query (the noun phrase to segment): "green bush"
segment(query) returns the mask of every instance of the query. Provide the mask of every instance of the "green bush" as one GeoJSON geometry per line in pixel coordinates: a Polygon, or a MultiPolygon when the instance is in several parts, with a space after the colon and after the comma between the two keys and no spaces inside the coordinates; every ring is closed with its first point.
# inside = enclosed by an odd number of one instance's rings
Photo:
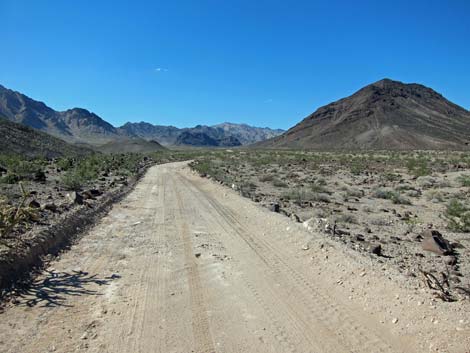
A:
{"type": "Polygon", "coordinates": [[[374,196],[377,198],[390,200],[395,204],[411,205],[411,202],[399,193],[395,191],[390,190],[378,189],[377,191],[376,189],[374,196]]]}
{"type": "Polygon", "coordinates": [[[470,232],[470,211],[468,207],[463,203],[455,199],[452,199],[447,206],[444,216],[448,219],[448,228],[453,231],[460,232],[470,232]]]}
{"type": "Polygon", "coordinates": [[[457,180],[461,185],[462,186],[466,187],[470,187],[470,175],[462,175],[458,177],[457,180]]]}
{"type": "Polygon", "coordinates": [[[427,159],[423,157],[420,157],[416,158],[409,158],[407,161],[406,166],[410,174],[411,174],[416,177],[423,176],[431,174],[431,170],[429,166],[429,163],[427,159]]]}

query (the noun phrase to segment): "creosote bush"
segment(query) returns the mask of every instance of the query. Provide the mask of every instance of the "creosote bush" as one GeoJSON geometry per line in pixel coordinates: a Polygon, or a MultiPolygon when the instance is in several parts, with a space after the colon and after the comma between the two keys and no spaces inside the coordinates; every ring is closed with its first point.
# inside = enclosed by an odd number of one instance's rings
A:
{"type": "Polygon", "coordinates": [[[448,204],[444,215],[448,221],[448,228],[453,231],[460,232],[470,232],[470,209],[462,202],[456,199],[452,199],[448,204]]]}

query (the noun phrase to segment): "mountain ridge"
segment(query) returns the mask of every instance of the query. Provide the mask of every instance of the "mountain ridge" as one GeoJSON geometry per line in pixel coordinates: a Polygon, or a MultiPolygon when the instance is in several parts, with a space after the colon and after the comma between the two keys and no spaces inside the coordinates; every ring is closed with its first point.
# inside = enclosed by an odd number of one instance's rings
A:
{"type": "Polygon", "coordinates": [[[408,84],[388,79],[384,79],[361,88],[351,95],[321,107],[281,135],[259,143],[254,147],[269,148],[299,148],[324,150],[347,149],[392,149],[396,150],[419,149],[457,149],[466,148],[470,139],[470,112],[463,108],[449,101],[431,88],[415,83],[408,84]]]}
{"type": "Polygon", "coordinates": [[[257,128],[244,124],[224,123],[213,126],[198,125],[191,128],[179,128],[172,126],[156,125],[146,122],[135,123],[129,122],[120,127],[116,127],[89,110],[82,108],[74,108],[63,111],[56,111],[42,102],[33,99],[23,94],[0,85],[0,114],[11,121],[25,125],[50,134],[71,143],[82,143],[100,146],[106,144],[113,145],[112,141],[125,141],[130,147],[136,144],[126,140],[137,139],[141,145],[152,146],[139,140],[154,141],[167,146],[175,145],[217,147],[238,146],[244,144],[250,144],[279,134],[283,130],[274,130],[267,128],[257,128]],[[185,133],[182,138],[177,138],[183,133],[185,133]],[[201,145],[196,145],[197,141],[200,141],[201,145]]]}

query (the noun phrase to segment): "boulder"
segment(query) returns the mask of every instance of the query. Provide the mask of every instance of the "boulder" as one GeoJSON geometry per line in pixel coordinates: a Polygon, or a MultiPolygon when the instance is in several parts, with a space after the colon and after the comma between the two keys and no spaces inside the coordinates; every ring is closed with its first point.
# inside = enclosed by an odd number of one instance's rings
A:
{"type": "Polygon", "coordinates": [[[273,212],[279,213],[280,211],[280,205],[277,203],[275,203],[270,206],[270,210],[273,212]]]}
{"type": "Polygon", "coordinates": [[[76,204],[82,205],[83,203],[84,198],[77,192],[74,191],[67,194],[67,198],[69,199],[71,203],[76,204]]]}
{"type": "Polygon", "coordinates": [[[428,229],[423,231],[422,235],[423,239],[421,243],[422,249],[428,251],[435,253],[439,255],[447,255],[452,253],[452,248],[448,240],[445,239],[439,231],[433,230],[428,229]]]}

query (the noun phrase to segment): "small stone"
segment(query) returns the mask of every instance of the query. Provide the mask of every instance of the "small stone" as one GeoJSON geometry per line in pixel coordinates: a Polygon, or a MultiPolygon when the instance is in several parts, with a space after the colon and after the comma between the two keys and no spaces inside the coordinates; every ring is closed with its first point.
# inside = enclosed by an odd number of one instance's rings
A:
{"type": "Polygon", "coordinates": [[[31,208],[40,208],[40,203],[38,201],[34,200],[33,200],[29,202],[28,206],[31,208]]]}
{"type": "Polygon", "coordinates": [[[270,208],[272,212],[279,213],[280,211],[280,205],[277,203],[273,203],[275,204],[272,204],[270,208]]]}
{"type": "Polygon", "coordinates": [[[369,247],[369,251],[374,254],[378,256],[381,256],[382,254],[382,246],[379,244],[373,244],[369,247]]]}
{"type": "Polygon", "coordinates": [[[302,250],[306,250],[305,251],[310,249],[310,248],[308,244],[306,244],[302,246],[302,250]]]}
{"type": "Polygon", "coordinates": [[[300,218],[295,214],[293,212],[290,216],[290,219],[295,222],[298,223],[300,222],[300,218]]]}
{"type": "Polygon", "coordinates": [[[201,253],[195,253],[195,257],[198,258],[201,256],[201,253]]]}
{"type": "Polygon", "coordinates": [[[56,205],[53,203],[48,203],[44,205],[44,209],[52,212],[56,212],[57,210],[57,205],[56,205]]]}
{"type": "Polygon", "coordinates": [[[398,318],[394,318],[392,321],[393,325],[394,324],[398,323],[398,318]]]}
{"type": "Polygon", "coordinates": [[[447,260],[445,261],[447,265],[451,266],[455,266],[457,263],[457,257],[453,256],[451,256],[445,259],[447,260]]]}

